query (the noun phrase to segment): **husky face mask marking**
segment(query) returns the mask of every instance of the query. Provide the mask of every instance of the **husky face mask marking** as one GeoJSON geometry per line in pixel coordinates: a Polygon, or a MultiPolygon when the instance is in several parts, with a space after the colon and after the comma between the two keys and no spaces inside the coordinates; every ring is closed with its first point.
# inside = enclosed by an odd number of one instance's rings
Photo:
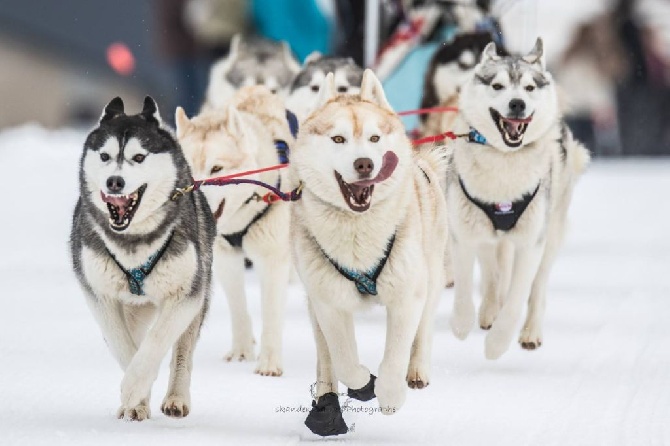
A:
{"type": "Polygon", "coordinates": [[[231,42],[230,52],[227,57],[215,63],[211,68],[207,96],[207,101],[213,106],[222,108],[233,95],[235,91],[245,86],[262,85],[266,87],[273,93],[286,95],[286,89],[300,68],[299,64],[295,60],[287,44],[258,38],[243,42],[239,35],[235,35],[231,42]]]}
{"type": "Polygon", "coordinates": [[[288,109],[295,113],[300,122],[305,120],[311,111],[318,97],[319,90],[327,74],[333,72],[336,94],[359,94],[363,71],[351,58],[325,57],[316,52],[308,56],[302,69],[293,82],[286,103],[288,109]]]}
{"type": "Polygon", "coordinates": [[[133,221],[138,223],[152,216],[168,200],[175,185],[176,172],[170,151],[176,149],[160,127],[162,122],[154,101],[150,98],[146,98],[144,109],[139,115],[127,116],[123,111],[123,102],[117,97],[105,108],[98,127],[91,132],[87,139],[82,160],[82,184],[91,201],[108,219],[111,229],[118,232],[127,230],[133,221]]]}
{"type": "Polygon", "coordinates": [[[542,39],[538,39],[532,51],[524,57],[517,56],[501,57],[496,54],[495,43],[490,43],[485,49],[480,63],[475,69],[474,75],[464,86],[460,101],[460,105],[467,122],[484,135],[491,145],[503,151],[515,150],[525,144],[531,143],[541,136],[557,118],[556,94],[551,75],[546,70],[543,55],[542,39]]]}
{"type": "Polygon", "coordinates": [[[323,200],[335,206],[355,212],[363,212],[369,209],[373,199],[382,200],[393,194],[393,189],[397,180],[393,175],[400,163],[409,163],[409,154],[393,149],[405,144],[402,125],[386,100],[381,85],[371,72],[363,78],[360,96],[338,95],[333,73],[329,73],[322,86],[316,103],[317,109],[307,120],[302,128],[309,139],[309,149],[293,154],[292,162],[298,166],[307,188],[323,200]],[[328,178],[333,180],[323,182],[328,178]]]}

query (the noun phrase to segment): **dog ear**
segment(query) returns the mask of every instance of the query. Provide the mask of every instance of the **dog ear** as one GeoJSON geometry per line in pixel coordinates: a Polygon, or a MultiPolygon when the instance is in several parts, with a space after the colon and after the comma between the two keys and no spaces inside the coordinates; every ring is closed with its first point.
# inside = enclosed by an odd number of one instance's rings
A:
{"type": "Polygon", "coordinates": [[[499,60],[500,58],[497,53],[497,48],[495,42],[491,42],[487,44],[482,53],[482,62],[486,60],[499,60]]]}
{"type": "Polygon", "coordinates": [[[322,58],[324,56],[318,51],[313,51],[306,57],[303,63],[303,67],[310,63],[318,60],[322,58]]]}
{"type": "Polygon", "coordinates": [[[182,138],[186,134],[188,129],[190,125],[190,121],[185,111],[182,107],[177,107],[175,114],[176,132],[178,138],[182,138]]]}
{"type": "Polygon", "coordinates": [[[160,127],[162,123],[161,117],[159,113],[157,105],[153,98],[147,95],[144,100],[143,109],[139,116],[143,117],[147,122],[153,123],[160,127]]]}
{"type": "Polygon", "coordinates": [[[386,98],[382,85],[371,69],[366,69],[363,74],[361,86],[360,96],[362,100],[365,100],[376,104],[383,108],[393,111],[393,110],[386,98]]]}
{"type": "Polygon", "coordinates": [[[538,37],[533,48],[528,55],[524,56],[522,59],[531,64],[539,64],[542,69],[545,70],[545,60],[543,48],[543,41],[541,37],[538,37]]]}
{"type": "Polygon", "coordinates": [[[334,97],[336,96],[336,89],[334,79],[334,74],[331,72],[326,75],[326,76],[321,85],[318,94],[318,96],[314,104],[313,111],[323,106],[334,97]]]}
{"type": "Polygon", "coordinates": [[[107,121],[124,114],[124,103],[120,97],[114,97],[105,107],[100,118],[99,123],[107,121]]]}
{"type": "Polygon", "coordinates": [[[286,42],[281,42],[282,50],[282,55],[284,62],[291,72],[295,74],[301,70],[301,67],[295,59],[289,46],[286,42]]]}
{"type": "Polygon", "coordinates": [[[239,112],[232,104],[227,107],[227,119],[225,125],[226,130],[231,134],[235,135],[239,135],[241,137],[244,133],[244,124],[241,116],[239,112]]]}
{"type": "Polygon", "coordinates": [[[233,35],[230,42],[229,51],[228,55],[226,59],[230,61],[237,59],[238,56],[241,43],[241,35],[238,33],[233,35]]]}

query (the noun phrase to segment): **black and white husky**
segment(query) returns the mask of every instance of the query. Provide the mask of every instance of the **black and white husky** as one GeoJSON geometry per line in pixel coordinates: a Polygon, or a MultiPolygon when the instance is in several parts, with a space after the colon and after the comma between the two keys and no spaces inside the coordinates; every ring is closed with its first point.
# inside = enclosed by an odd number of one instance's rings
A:
{"type": "Polygon", "coordinates": [[[482,273],[482,303],[479,313],[479,326],[490,331],[486,338],[486,358],[497,359],[508,349],[519,323],[524,302],[528,302],[528,313],[519,338],[522,347],[531,350],[540,347],[543,341],[542,325],[548,276],[564,233],[567,212],[575,182],[590,160],[587,150],[575,140],[561,119],[554,80],[545,67],[542,40],[538,39],[532,51],[524,56],[499,57],[493,42],[487,46],[472,78],[464,84],[460,96],[461,118],[454,131],[469,135],[450,144],[452,152],[447,179],[447,199],[451,249],[455,276],[455,299],[451,327],[458,338],[465,339],[475,322],[475,307],[472,299],[473,267],[475,259],[479,260],[482,273]]]}
{"type": "Polygon", "coordinates": [[[71,240],[71,251],[74,270],[109,348],[125,372],[121,385],[121,405],[117,417],[142,421],[150,416],[150,392],[161,362],[169,348],[173,346],[169,387],[161,408],[167,416],[180,417],[188,415],[191,406],[189,390],[194,347],[207,309],[210,290],[212,251],[215,226],[208,204],[199,192],[181,196],[174,196],[175,188],[187,186],[191,179],[191,172],[179,146],[171,132],[164,127],[154,100],[147,96],[142,113],[126,116],[121,98],[115,98],[105,108],[99,124],[87,137],[80,163],[80,196],[74,212],[71,240]]]}
{"type": "Polygon", "coordinates": [[[359,94],[364,70],[356,64],[353,59],[333,56],[323,56],[318,52],[314,52],[306,58],[302,68],[291,84],[286,101],[287,108],[293,112],[300,122],[304,121],[314,108],[318,97],[319,89],[328,73],[333,73],[337,94],[359,94]]]}

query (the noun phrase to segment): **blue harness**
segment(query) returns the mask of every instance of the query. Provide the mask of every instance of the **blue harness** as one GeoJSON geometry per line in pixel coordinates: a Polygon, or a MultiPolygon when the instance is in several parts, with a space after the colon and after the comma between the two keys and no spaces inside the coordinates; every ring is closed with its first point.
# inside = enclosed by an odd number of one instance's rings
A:
{"type": "Polygon", "coordinates": [[[144,281],[154,268],[165,252],[175,232],[173,231],[158,251],[150,256],[143,264],[138,267],[127,270],[106,247],[107,252],[117,265],[123,272],[126,276],[130,291],[134,295],[142,296],[145,295],[143,288],[144,281]]]}
{"type": "Polygon", "coordinates": [[[327,254],[319,244],[315,241],[323,254],[342,276],[354,283],[358,291],[363,295],[377,295],[376,282],[384,267],[389,257],[395,241],[396,236],[395,232],[388,242],[387,246],[381,259],[380,258],[375,266],[366,272],[359,271],[345,267],[339,264],[327,254]]]}

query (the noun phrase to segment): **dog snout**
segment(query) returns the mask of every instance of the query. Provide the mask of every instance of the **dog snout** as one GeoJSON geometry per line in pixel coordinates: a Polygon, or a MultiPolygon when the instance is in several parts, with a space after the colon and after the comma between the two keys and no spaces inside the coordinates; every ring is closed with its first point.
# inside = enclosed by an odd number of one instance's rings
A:
{"type": "Polygon", "coordinates": [[[359,158],[354,161],[354,168],[361,178],[365,178],[369,177],[374,168],[374,162],[369,158],[359,158]]]}
{"type": "Polygon", "coordinates": [[[106,184],[107,188],[110,193],[120,193],[123,189],[125,187],[125,183],[124,179],[120,176],[112,176],[107,179],[106,184]]]}
{"type": "Polygon", "coordinates": [[[512,99],[509,103],[509,109],[511,114],[517,117],[521,117],[524,113],[526,108],[526,105],[524,101],[520,99],[512,99]]]}

